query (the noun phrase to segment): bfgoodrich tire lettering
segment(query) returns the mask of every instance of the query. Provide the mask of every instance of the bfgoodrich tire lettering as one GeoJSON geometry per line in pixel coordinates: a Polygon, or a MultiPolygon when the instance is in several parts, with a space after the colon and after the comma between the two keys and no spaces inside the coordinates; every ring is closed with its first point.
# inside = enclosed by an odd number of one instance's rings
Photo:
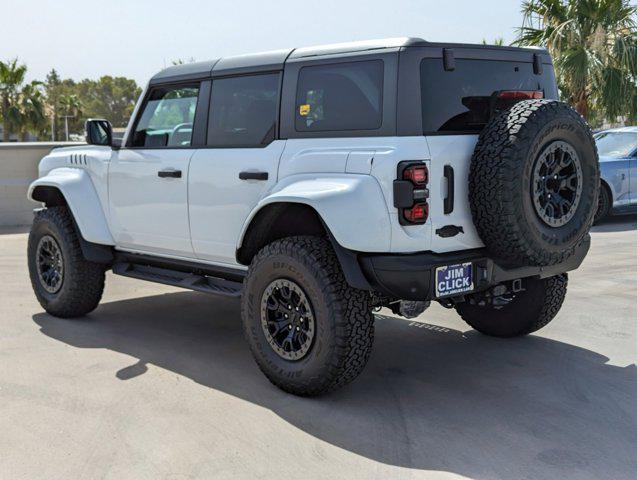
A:
{"type": "Polygon", "coordinates": [[[43,308],[50,314],[58,317],[67,318],[83,316],[96,308],[103,293],[105,277],[105,270],[102,265],[87,261],[83,256],[71,214],[66,207],[52,207],[40,211],[36,213],[29,237],[28,244],[28,264],[31,281],[36,297],[43,308]],[[60,288],[45,288],[41,275],[38,270],[38,246],[42,246],[42,239],[52,239],[55,244],[61,251],[61,257],[63,264],[63,275],[60,288]]]}
{"type": "Polygon", "coordinates": [[[244,333],[258,366],[272,383],[284,390],[297,395],[308,396],[323,394],[348,383],[360,374],[368,360],[373,342],[373,319],[368,293],[351,288],[346,282],[335,254],[327,240],[318,237],[300,236],[275,241],[263,248],[252,261],[244,285],[241,308],[244,333]],[[277,279],[289,279],[302,288],[311,305],[315,328],[311,348],[297,360],[286,360],[273,349],[266,338],[261,319],[261,303],[264,291],[277,279]]]}
{"type": "Polygon", "coordinates": [[[481,134],[471,162],[469,185],[469,196],[474,223],[482,240],[493,255],[513,264],[542,266],[560,263],[570,257],[590,229],[597,206],[597,196],[599,181],[599,173],[597,149],[589,127],[578,113],[564,103],[546,100],[521,101],[491,121],[481,134]],[[576,152],[581,172],[581,192],[567,222],[550,225],[538,215],[533,196],[533,185],[536,162],[544,150],[557,142],[567,145],[576,152]]]}

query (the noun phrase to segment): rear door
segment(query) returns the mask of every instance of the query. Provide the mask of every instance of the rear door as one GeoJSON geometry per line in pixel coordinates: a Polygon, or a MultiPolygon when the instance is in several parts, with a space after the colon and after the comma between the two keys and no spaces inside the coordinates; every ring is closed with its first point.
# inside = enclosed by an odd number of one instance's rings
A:
{"type": "Polygon", "coordinates": [[[276,182],[278,164],[285,144],[285,140],[277,140],[277,122],[281,76],[279,72],[226,77],[213,79],[208,122],[207,145],[192,156],[189,175],[189,211],[192,243],[195,255],[202,260],[225,264],[236,264],[235,256],[237,239],[248,216],[257,203],[276,182]]]}
{"type": "Polygon", "coordinates": [[[115,151],[109,169],[109,204],[111,225],[117,246],[127,250],[183,257],[193,257],[193,251],[190,240],[187,204],[189,162],[194,152],[193,134],[195,123],[198,127],[202,124],[201,112],[207,99],[200,82],[155,86],[149,89],[126,146],[115,151]]]}

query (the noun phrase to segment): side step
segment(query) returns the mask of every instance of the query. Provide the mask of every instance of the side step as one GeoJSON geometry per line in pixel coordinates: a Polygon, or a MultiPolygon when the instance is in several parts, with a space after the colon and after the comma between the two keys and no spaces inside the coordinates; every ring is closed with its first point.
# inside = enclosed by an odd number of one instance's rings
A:
{"type": "Polygon", "coordinates": [[[154,266],[137,264],[129,262],[118,262],[113,265],[112,269],[113,273],[124,276],[193,290],[208,293],[232,297],[239,297],[242,292],[242,284],[241,282],[205,275],[186,272],[154,266]]]}

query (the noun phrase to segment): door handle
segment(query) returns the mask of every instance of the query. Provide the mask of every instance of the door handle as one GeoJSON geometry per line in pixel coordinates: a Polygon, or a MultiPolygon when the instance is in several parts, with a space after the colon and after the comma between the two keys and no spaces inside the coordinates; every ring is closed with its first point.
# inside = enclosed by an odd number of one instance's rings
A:
{"type": "Polygon", "coordinates": [[[239,173],[239,178],[242,180],[259,180],[263,181],[268,180],[268,172],[267,172],[244,171],[239,173]]]}
{"type": "Polygon", "coordinates": [[[161,170],[157,173],[159,177],[164,178],[181,178],[182,176],[182,172],[181,170],[169,169],[164,169],[166,170],[161,170]]]}

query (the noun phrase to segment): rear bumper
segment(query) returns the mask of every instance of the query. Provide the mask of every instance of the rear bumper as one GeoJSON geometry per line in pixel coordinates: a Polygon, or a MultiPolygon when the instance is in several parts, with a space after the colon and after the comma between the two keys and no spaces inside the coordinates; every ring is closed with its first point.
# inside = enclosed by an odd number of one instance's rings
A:
{"type": "Polygon", "coordinates": [[[580,266],[590,247],[590,236],[587,235],[571,257],[566,261],[556,265],[541,267],[532,266],[516,267],[507,266],[489,257],[486,249],[480,249],[440,254],[430,252],[410,254],[374,254],[370,255],[360,254],[358,260],[363,273],[372,288],[389,297],[406,300],[432,300],[436,298],[435,275],[437,267],[473,262],[473,282],[474,288],[471,293],[485,290],[502,282],[530,277],[548,277],[574,270],[580,266]]]}

